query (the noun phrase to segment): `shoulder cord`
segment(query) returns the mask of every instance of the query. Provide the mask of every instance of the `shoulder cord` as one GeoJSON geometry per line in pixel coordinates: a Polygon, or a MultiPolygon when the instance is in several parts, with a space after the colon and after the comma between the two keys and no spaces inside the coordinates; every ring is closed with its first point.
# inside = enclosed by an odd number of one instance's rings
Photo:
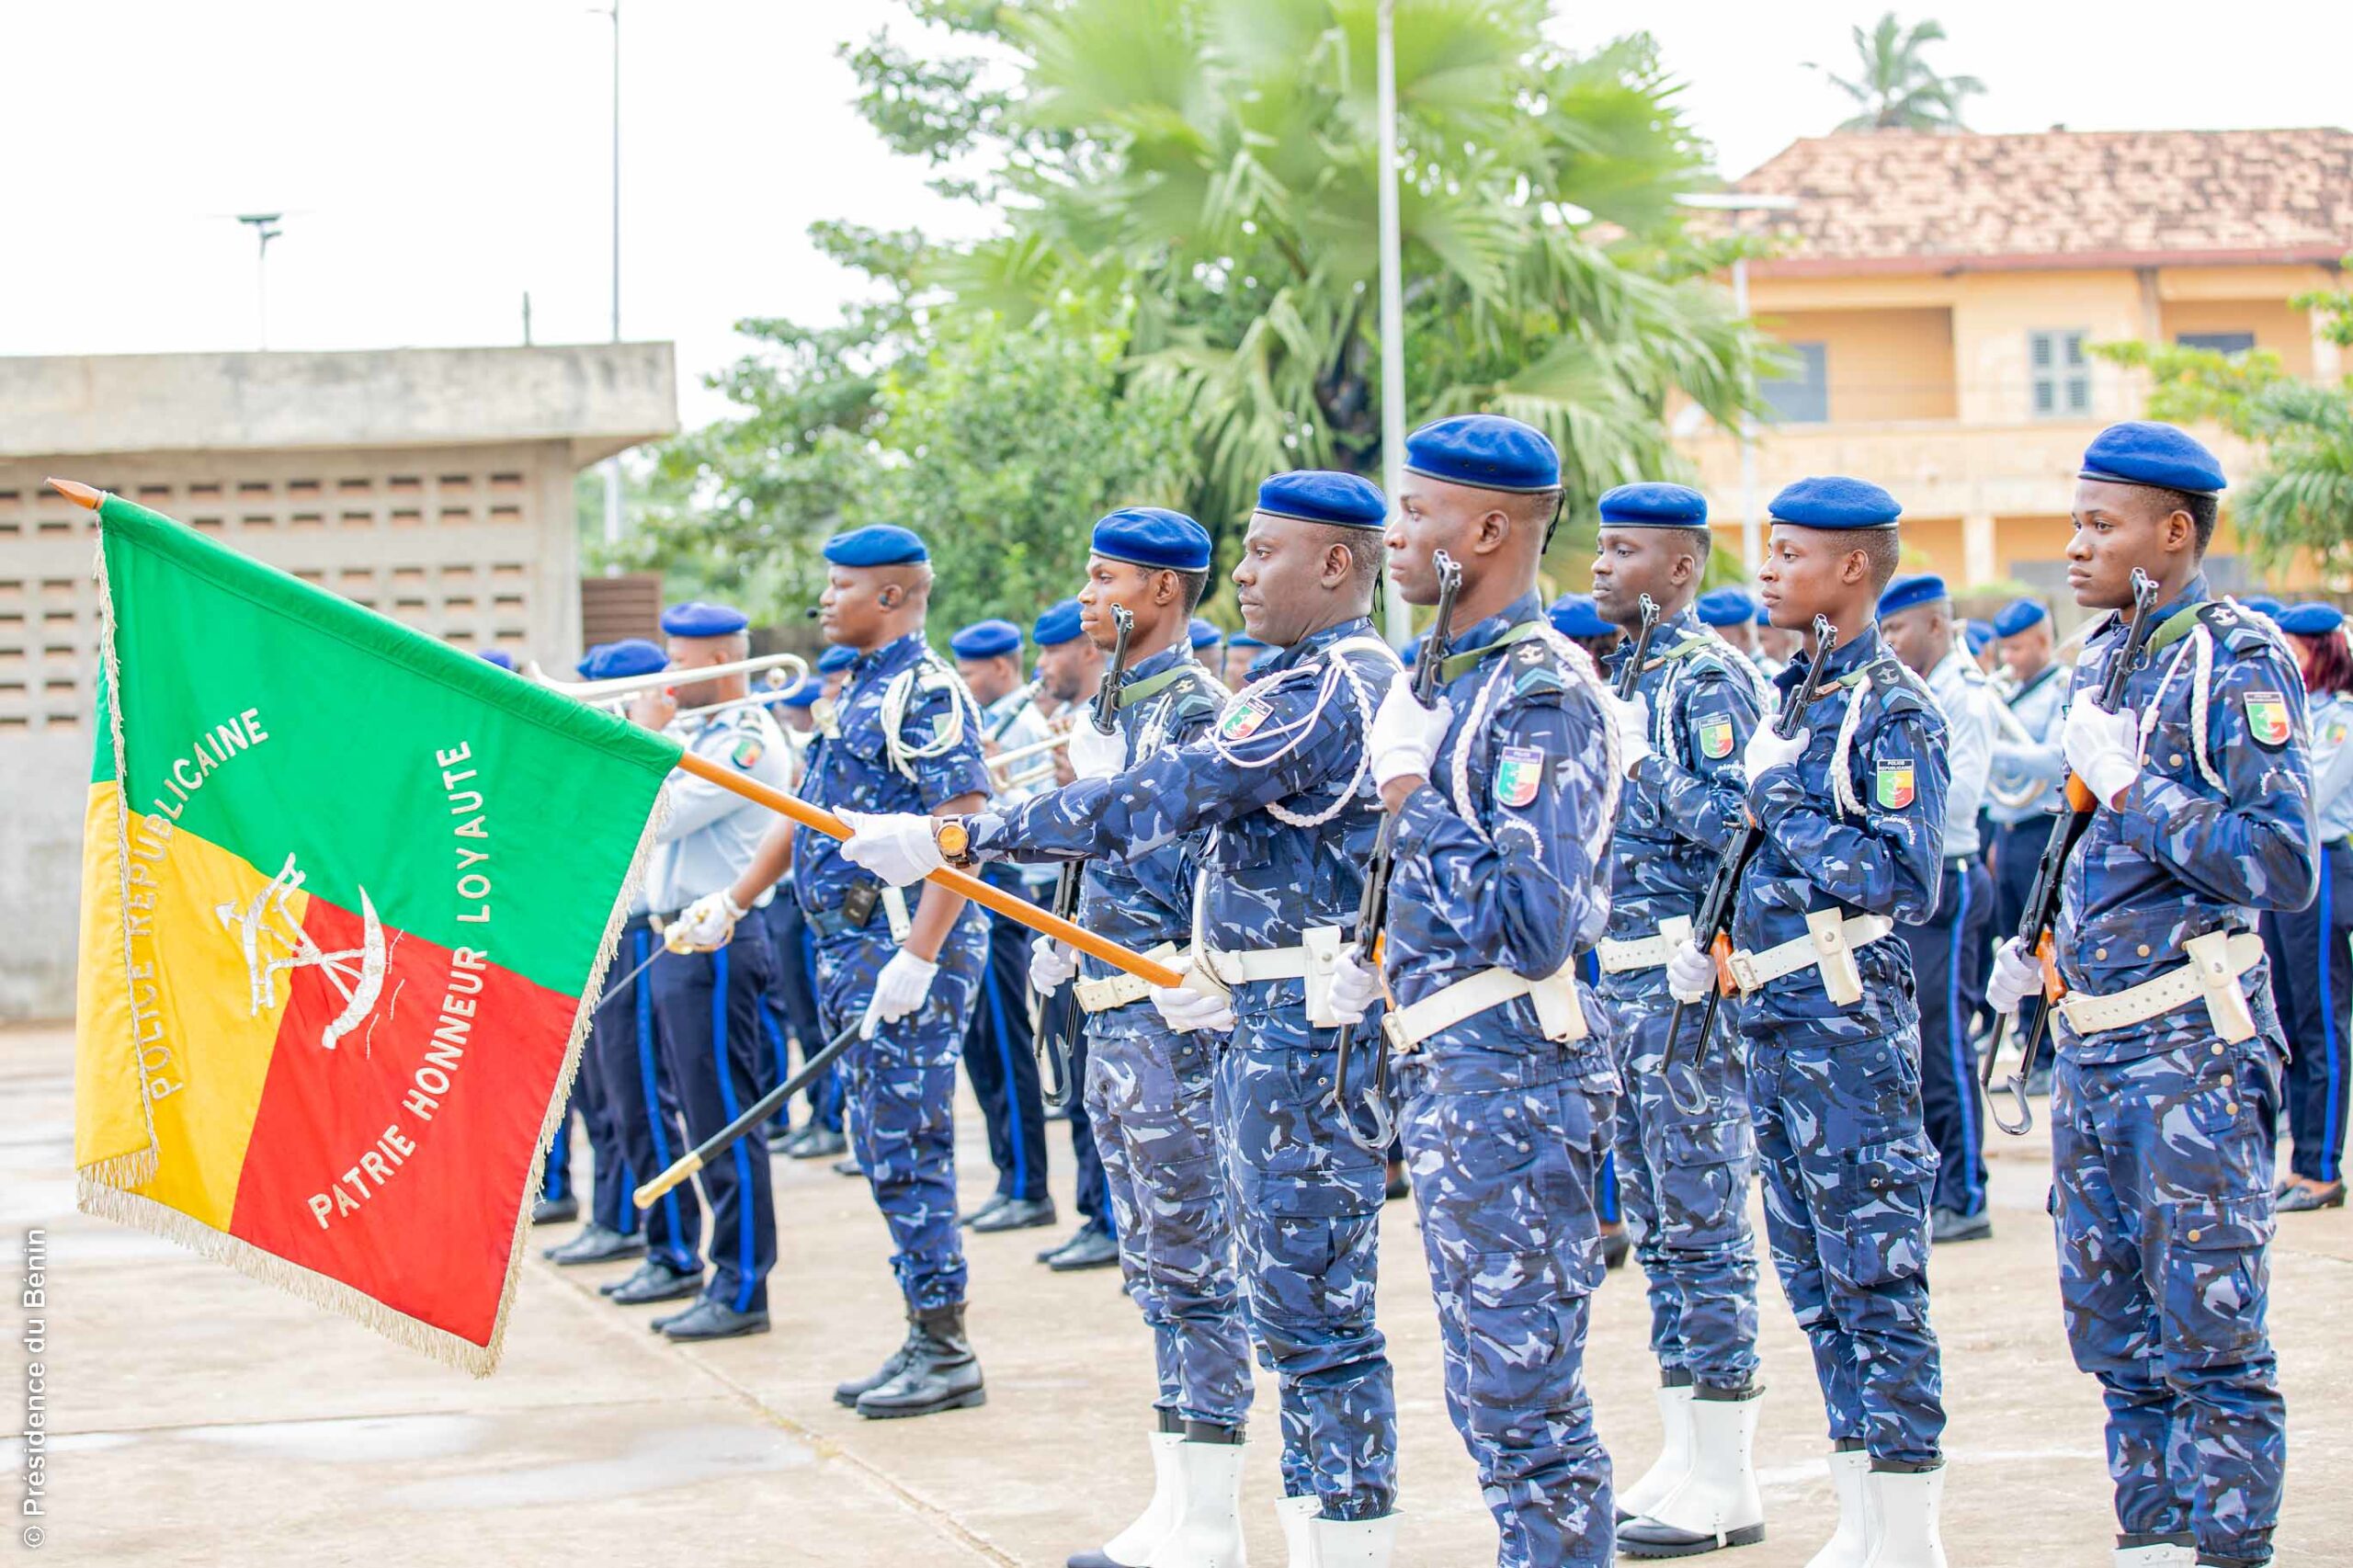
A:
{"type": "Polygon", "coordinates": [[[926,649],[915,664],[893,676],[883,693],[881,710],[888,758],[892,767],[912,781],[916,778],[913,764],[943,756],[962,740],[968,712],[976,730],[983,722],[978,703],[957,673],[926,649]],[[929,742],[917,745],[908,744],[904,734],[905,713],[919,681],[949,690],[953,696],[949,713],[929,742]]]}
{"type": "MultiPolygon", "coordinates": [[[[1449,780],[1452,803],[1457,812],[1482,842],[1492,846],[1494,841],[1483,825],[1471,793],[1469,763],[1472,750],[1487,733],[1487,722],[1499,691],[1509,675],[1509,659],[1499,659],[1480,687],[1470,711],[1458,731],[1450,759],[1449,780]]],[[[1593,688],[1597,711],[1608,712],[1598,699],[1602,681],[1586,650],[1542,621],[1533,637],[1543,642],[1568,670],[1571,681],[1593,688]]],[[[1604,722],[1600,727],[1607,758],[1605,800],[1600,818],[1606,833],[1616,815],[1622,776],[1616,726],[1604,722]]],[[[1542,864],[1541,842],[1534,846],[1538,863],[1542,864]]]]}
{"type": "Polygon", "coordinates": [[[1866,815],[1864,808],[1856,793],[1849,775],[1852,745],[1860,725],[1865,697],[1871,684],[1866,672],[1850,686],[1847,703],[1839,726],[1830,763],[1835,808],[1840,817],[1866,815]]]}
{"type": "Polygon", "coordinates": [[[1677,757],[1677,766],[1688,767],[1688,762],[1678,756],[1673,744],[1676,738],[1668,721],[1679,702],[1681,685],[1704,665],[1706,660],[1720,654],[1728,656],[1722,667],[1747,682],[1750,692],[1763,711],[1770,711],[1773,687],[1755,665],[1742,651],[1716,638],[1693,638],[1693,642],[1714,642],[1719,647],[1700,650],[1695,657],[1672,663],[1651,716],[1653,750],[1662,756],[1677,757]]]}
{"type": "Polygon", "coordinates": [[[2191,749],[2200,777],[2218,792],[2225,787],[2212,764],[2207,733],[2209,724],[2214,643],[2210,630],[2201,622],[2177,649],[2156,692],[2140,720],[2136,761],[2145,763],[2148,741],[2162,712],[2164,700],[2188,655],[2191,663],[2190,707],[2191,749]]]}
{"type": "MultiPolygon", "coordinates": [[[[1369,731],[1372,716],[1372,703],[1342,649],[1373,645],[1369,639],[1346,639],[1323,652],[1324,666],[1314,704],[1302,718],[1267,733],[1274,739],[1288,739],[1288,744],[1255,760],[1243,757],[1222,740],[1222,722],[1209,733],[1212,747],[1222,760],[1238,768],[1256,771],[1288,758],[1311,738],[1334,697],[1345,687],[1358,711],[1360,724],[1369,731]]],[[[1356,767],[1327,809],[1309,815],[1291,812],[1279,802],[1269,802],[1266,811],[1279,821],[1295,827],[1316,827],[1335,818],[1353,801],[1370,769],[1370,751],[1360,744],[1356,767]]],[[[1267,688],[1298,671],[1284,669],[1250,684],[1235,696],[1234,701],[1249,700],[1261,688],[1267,688]]],[[[1383,642],[1377,645],[1394,662],[1396,655],[1383,642]]]]}

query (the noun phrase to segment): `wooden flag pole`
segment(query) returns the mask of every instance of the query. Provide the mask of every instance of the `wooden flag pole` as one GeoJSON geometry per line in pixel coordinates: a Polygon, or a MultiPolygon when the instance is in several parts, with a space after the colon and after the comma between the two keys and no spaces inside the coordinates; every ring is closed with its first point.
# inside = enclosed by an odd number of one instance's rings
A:
{"type": "MultiPolygon", "coordinates": [[[[931,872],[926,879],[1022,924],[1099,959],[1157,987],[1176,988],[1184,983],[1179,973],[1154,960],[1080,926],[1023,899],[952,868],[931,872]]],[[[805,826],[842,840],[850,837],[850,828],[834,814],[786,792],[745,778],[729,767],[688,752],[682,752],[677,764],[680,769],[761,804],[805,826]]]]}

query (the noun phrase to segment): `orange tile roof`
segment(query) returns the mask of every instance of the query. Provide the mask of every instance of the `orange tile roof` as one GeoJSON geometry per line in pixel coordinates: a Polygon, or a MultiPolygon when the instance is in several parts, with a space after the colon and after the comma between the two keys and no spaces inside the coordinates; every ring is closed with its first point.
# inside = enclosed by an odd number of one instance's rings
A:
{"type": "Polygon", "coordinates": [[[2332,261],[2353,248],[2353,131],[2314,128],[2268,131],[2073,132],[2064,131],[2013,135],[1887,131],[1802,138],[1733,185],[1737,191],[1796,196],[1802,205],[1793,212],[1748,215],[1749,228],[1768,227],[1780,242],[1777,256],[1754,265],[1760,276],[2133,266],[2172,263],[2252,264],[2332,261]]]}

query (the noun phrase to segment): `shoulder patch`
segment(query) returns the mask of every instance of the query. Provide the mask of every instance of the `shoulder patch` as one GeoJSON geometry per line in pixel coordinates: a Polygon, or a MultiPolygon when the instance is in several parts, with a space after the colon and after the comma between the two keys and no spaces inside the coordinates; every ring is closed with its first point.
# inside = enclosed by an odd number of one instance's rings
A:
{"type": "Polygon", "coordinates": [[[731,761],[739,769],[749,770],[757,764],[765,751],[764,742],[757,735],[746,734],[737,738],[730,753],[731,761]]]}
{"type": "Polygon", "coordinates": [[[1899,811],[1910,806],[1916,795],[1916,771],[1914,758],[1889,758],[1881,761],[1876,767],[1875,797],[1878,804],[1884,810],[1899,811]]]}
{"type": "Polygon", "coordinates": [[[2243,694],[2243,703],[2250,738],[2266,750],[2279,750],[2292,736],[2292,718],[2286,696],[2282,691],[2249,689],[2243,694]]]}
{"type": "Polygon", "coordinates": [[[1241,741],[1248,739],[1261,728],[1272,710],[1271,705],[1261,697],[1252,696],[1233,703],[1225,711],[1218,725],[1218,734],[1226,741],[1241,741]]]}
{"type": "Polygon", "coordinates": [[[1734,727],[1728,713],[1695,714],[1695,743],[1700,755],[1708,760],[1721,760],[1730,756],[1733,744],[1734,727]]]}
{"type": "Polygon", "coordinates": [[[1524,808],[1535,800],[1546,770],[1544,753],[1537,748],[1506,745],[1500,749],[1493,780],[1493,795],[1497,803],[1508,808],[1524,808]]]}

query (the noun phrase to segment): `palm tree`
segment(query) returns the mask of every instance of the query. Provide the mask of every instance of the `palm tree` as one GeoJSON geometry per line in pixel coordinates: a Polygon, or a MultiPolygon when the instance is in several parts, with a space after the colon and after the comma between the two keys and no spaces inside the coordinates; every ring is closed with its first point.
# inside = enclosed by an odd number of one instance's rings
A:
{"type": "MultiPolygon", "coordinates": [[[[1024,78],[1008,113],[1021,131],[997,176],[1014,213],[1008,234],[956,255],[938,273],[960,306],[1027,320],[1051,302],[1092,297],[1132,320],[1132,373],[1181,397],[1194,435],[1203,518],[1245,517],[1258,479],[1287,467],[1334,466],[1377,473],[1380,464],[1374,6],[1366,0],[1074,0],[1002,11],[1024,78]]],[[[1398,0],[1395,16],[1410,422],[1441,412],[1503,411],[1546,429],[1564,454],[1572,508],[1624,479],[1678,472],[1663,414],[1677,392],[1728,421],[1753,397],[1755,340],[1708,276],[1726,254],[1681,234],[1672,197],[1700,181],[1704,150],[1682,120],[1648,39],[1628,39],[1586,60],[1564,57],[1541,39],[1545,0],[1398,0]]]]}
{"type": "Polygon", "coordinates": [[[1809,63],[1863,109],[1836,127],[1840,132],[1892,130],[1962,131],[1961,104],[1968,97],[1986,91],[1981,80],[1970,75],[1941,76],[1922,59],[1926,47],[1948,37],[1939,23],[1932,19],[1916,23],[1906,30],[1892,10],[1868,33],[1859,25],[1850,30],[1861,68],[1859,80],[1841,76],[1818,64],[1809,63]]]}

